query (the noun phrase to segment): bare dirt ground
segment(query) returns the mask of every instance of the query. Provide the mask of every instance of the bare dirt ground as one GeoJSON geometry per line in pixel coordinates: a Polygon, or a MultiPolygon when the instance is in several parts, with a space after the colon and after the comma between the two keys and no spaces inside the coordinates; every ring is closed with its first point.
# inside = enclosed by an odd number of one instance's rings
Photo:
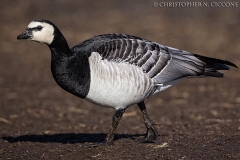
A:
{"type": "Polygon", "coordinates": [[[199,54],[228,60],[240,67],[240,36],[239,32],[240,24],[240,8],[216,8],[212,7],[198,8],[191,7],[163,8],[153,6],[153,1],[116,1],[112,2],[104,1],[35,1],[1,1],[0,12],[0,28],[1,32],[0,43],[0,159],[25,159],[153,159],[240,159],[240,74],[239,69],[232,68],[230,72],[225,71],[225,78],[215,78],[187,79],[175,86],[147,100],[147,107],[150,117],[156,122],[159,133],[159,140],[153,144],[139,144],[135,139],[144,136],[145,128],[140,111],[137,106],[130,107],[126,112],[119,125],[113,146],[83,147],[85,143],[101,142],[108,131],[114,111],[110,108],[99,107],[78,98],[62,90],[53,80],[50,69],[50,53],[47,46],[27,41],[17,41],[16,37],[24,30],[30,21],[43,18],[53,21],[61,30],[71,46],[95,35],[107,33],[124,33],[138,36],[167,45],[199,54]]]}

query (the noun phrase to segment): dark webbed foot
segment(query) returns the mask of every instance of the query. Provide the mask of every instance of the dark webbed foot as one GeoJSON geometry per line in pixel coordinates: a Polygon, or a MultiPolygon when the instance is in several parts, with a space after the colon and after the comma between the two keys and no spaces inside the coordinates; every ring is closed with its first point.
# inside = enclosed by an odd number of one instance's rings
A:
{"type": "Polygon", "coordinates": [[[145,137],[140,139],[140,140],[137,141],[141,142],[155,142],[157,140],[158,136],[158,132],[156,128],[155,127],[156,124],[150,119],[147,113],[146,108],[144,102],[145,101],[138,103],[138,105],[141,110],[143,114],[143,117],[145,125],[147,129],[147,131],[145,137]]]}
{"type": "Polygon", "coordinates": [[[152,123],[152,124],[148,126],[150,128],[147,128],[147,131],[144,138],[137,139],[138,142],[145,143],[151,143],[155,142],[158,138],[158,132],[154,126],[155,124],[152,123]]]}

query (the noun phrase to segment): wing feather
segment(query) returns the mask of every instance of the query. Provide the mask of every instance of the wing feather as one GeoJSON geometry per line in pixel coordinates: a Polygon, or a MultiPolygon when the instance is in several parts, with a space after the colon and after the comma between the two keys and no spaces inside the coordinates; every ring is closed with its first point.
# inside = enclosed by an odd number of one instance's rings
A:
{"type": "Polygon", "coordinates": [[[174,48],[164,46],[155,42],[152,42],[138,37],[120,34],[107,34],[94,37],[92,39],[85,41],[78,45],[72,48],[72,51],[79,52],[82,50],[87,51],[91,54],[93,52],[97,52],[101,55],[103,59],[106,59],[112,62],[121,63],[127,63],[141,68],[150,78],[155,79],[158,84],[162,84],[179,79],[190,76],[195,76],[199,75],[204,72],[205,63],[197,58],[192,54],[188,52],[179,50],[174,48]],[[89,43],[87,44],[81,44],[83,43],[89,43]]]}

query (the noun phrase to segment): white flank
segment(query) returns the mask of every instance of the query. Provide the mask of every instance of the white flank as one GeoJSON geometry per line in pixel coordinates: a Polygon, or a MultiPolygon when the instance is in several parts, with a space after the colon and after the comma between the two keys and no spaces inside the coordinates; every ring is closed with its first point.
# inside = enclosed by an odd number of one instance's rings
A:
{"type": "Polygon", "coordinates": [[[93,52],[89,58],[91,74],[90,90],[86,98],[88,100],[99,105],[110,107],[112,107],[116,109],[121,108],[125,108],[133,104],[138,103],[142,101],[154,91],[157,86],[154,80],[150,79],[147,74],[142,71],[142,69],[136,66],[124,63],[110,62],[108,60],[104,60],[97,52],[93,52]]]}
{"type": "Polygon", "coordinates": [[[33,30],[32,33],[33,37],[30,39],[28,40],[32,40],[38,42],[47,44],[51,44],[53,40],[54,36],[53,33],[54,35],[54,30],[53,26],[47,23],[41,22],[36,22],[35,21],[31,22],[28,26],[28,28],[34,28],[38,26],[42,26],[43,27],[42,30],[38,31],[33,30]]]}

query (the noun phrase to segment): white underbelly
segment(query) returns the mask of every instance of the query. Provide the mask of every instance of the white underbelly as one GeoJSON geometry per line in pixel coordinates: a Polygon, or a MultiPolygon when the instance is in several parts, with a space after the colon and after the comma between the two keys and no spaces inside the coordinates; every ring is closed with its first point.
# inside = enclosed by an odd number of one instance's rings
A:
{"type": "Polygon", "coordinates": [[[102,60],[100,55],[94,51],[89,58],[91,74],[90,89],[86,99],[90,101],[99,105],[116,108],[125,108],[133,104],[143,101],[146,97],[154,92],[155,88],[154,80],[150,79],[140,68],[130,64],[122,63],[110,62],[107,60],[102,60]]]}

